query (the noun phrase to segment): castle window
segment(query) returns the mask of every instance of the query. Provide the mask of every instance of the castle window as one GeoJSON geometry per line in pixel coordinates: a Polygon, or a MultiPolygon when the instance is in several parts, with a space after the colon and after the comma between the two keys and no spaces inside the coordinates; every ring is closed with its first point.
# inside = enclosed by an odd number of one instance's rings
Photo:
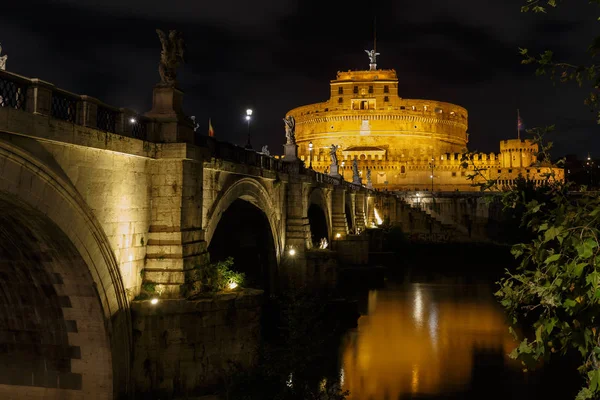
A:
{"type": "Polygon", "coordinates": [[[388,96],[384,96],[384,102],[388,102],[389,101],[389,97],[388,96]]]}
{"type": "Polygon", "coordinates": [[[403,174],[406,173],[406,169],[405,166],[401,166],[400,172],[403,174]]]}
{"type": "Polygon", "coordinates": [[[358,86],[354,86],[353,91],[354,94],[357,94],[358,92],[358,86]]]}
{"type": "Polygon", "coordinates": [[[452,177],[456,177],[457,175],[457,173],[456,172],[452,172],[452,177]]]}
{"type": "Polygon", "coordinates": [[[428,111],[428,107],[426,104],[424,107],[424,111],[428,111]]]}
{"type": "Polygon", "coordinates": [[[511,173],[512,173],[512,169],[509,169],[508,172],[511,173]]]}
{"type": "Polygon", "coordinates": [[[405,106],[401,106],[400,108],[401,110],[405,110],[405,106]]]}
{"type": "Polygon", "coordinates": [[[416,106],[412,106],[412,110],[415,111],[416,110],[416,106]]]}
{"type": "Polygon", "coordinates": [[[341,97],[338,98],[338,103],[341,103],[339,104],[343,103],[343,98],[341,97]]]}
{"type": "Polygon", "coordinates": [[[437,108],[436,107],[435,112],[441,114],[443,113],[443,109],[439,108],[437,108]]]}
{"type": "Polygon", "coordinates": [[[500,174],[501,173],[501,169],[499,169],[496,171],[500,174]]]}
{"type": "Polygon", "coordinates": [[[369,86],[368,93],[372,94],[373,92],[373,86],[371,86],[373,85],[369,86]]]}
{"type": "Polygon", "coordinates": [[[384,93],[389,93],[389,87],[388,85],[384,85],[384,93]]]}
{"type": "Polygon", "coordinates": [[[526,173],[528,173],[529,175],[530,171],[529,168],[528,170],[527,168],[526,173]]]}
{"type": "Polygon", "coordinates": [[[341,94],[339,95],[343,94],[343,87],[339,86],[341,87],[338,87],[338,94],[341,94]]]}
{"type": "Polygon", "coordinates": [[[539,169],[537,169],[537,173],[540,173],[542,171],[539,169]]]}
{"type": "Polygon", "coordinates": [[[454,113],[456,112],[452,111],[451,110],[450,115],[454,116],[456,114],[454,113]]]}

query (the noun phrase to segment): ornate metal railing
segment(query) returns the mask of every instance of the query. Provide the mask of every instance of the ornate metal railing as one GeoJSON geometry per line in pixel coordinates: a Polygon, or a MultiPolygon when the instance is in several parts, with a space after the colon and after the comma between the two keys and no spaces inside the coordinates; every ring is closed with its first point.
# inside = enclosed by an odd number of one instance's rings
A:
{"type": "Polygon", "coordinates": [[[97,122],[96,120],[97,129],[105,131],[115,133],[116,131],[116,121],[118,112],[103,106],[98,106],[97,109],[97,122]]]}
{"type": "Polygon", "coordinates": [[[77,97],[67,93],[58,91],[52,91],[51,110],[51,116],[55,118],[74,123],[76,122],[77,110],[77,97]]]}
{"type": "Polygon", "coordinates": [[[15,80],[10,80],[0,77],[0,107],[7,107],[24,110],[25,108],[27,89],[27,84],[23,82],[13,81],[15,80]]]}

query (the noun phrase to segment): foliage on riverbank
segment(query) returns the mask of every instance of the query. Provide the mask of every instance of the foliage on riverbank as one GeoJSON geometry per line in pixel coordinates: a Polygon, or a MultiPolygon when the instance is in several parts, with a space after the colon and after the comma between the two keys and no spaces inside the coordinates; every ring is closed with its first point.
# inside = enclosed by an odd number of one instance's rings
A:
{"type": "Polygon", "coordinates": [[[203,265],[199,265],[190,271],[186,271],[186,283],[180,286],[183,297],[188,297],[198,295],[204,293],[212,293],[230,289],[240,288],[243,283],[246,276],[242,273],[237,272],[233,269],[234,259],[230,257],[225,260],[203,265]]]}
{"type": "MultiPolygon", "coordinates": [[[[511,356],[522,361],[525,368],[530,368],[542,361],[550,360],[554,354],[564,354],[571,351],[577,351],[582,359],[579,369],[587,383],[578,393],[577,400],[600,398],[600,199],[597,194],[585,193],[575,196],[567,192],[571,189],[568,184],[556,182],[550,174],[541,190],[543,195],[541,199],[528,197],[523,187],[518,186],[504,196],[503,200],[507,209],[521,210],[523,214],[521,226],[532,238],[514,246],[511,253],[521,262],[516,269],[507,271],[506,276],[499,281],[500,288],[496,294],[507,311],[513,323],[533,327],[533,334],[523,337],[511,356]]],[[[600,70],[593,60],[600,50],[600,36],[595,36],[587,48],[591,61],[587,64],[575,65],[568,62],[556,61],[552,51],[546,50],[538,56],[532,55],[528,49],[519,49],[523,64],[536,65],[536,75],[548,75],[560,83],[576,82],[580,87],[589,86],[589,93],[583,103],[595,112],[600,124],[600,104],[598,94],[600,87],[600,70]]],[[[544,13],[553,8],[564,7],[567,12],[569,6],[554,0],[526,0],[522,10],[544,13]]],[[[552,145],[543,143],[546,134],[555,127],[529,130],[540,147],[539,163],[549,163],[551,159],[548,151],[552,145]]],[[[600,0],[589,0],[590,5],[600,5],[600,0]]]]}

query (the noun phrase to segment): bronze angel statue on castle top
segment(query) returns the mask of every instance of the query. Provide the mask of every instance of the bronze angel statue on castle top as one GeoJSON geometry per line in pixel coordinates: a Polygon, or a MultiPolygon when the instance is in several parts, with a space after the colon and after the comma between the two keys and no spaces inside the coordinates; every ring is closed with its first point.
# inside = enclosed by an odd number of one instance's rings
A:
{"type": "Polygon", "coordinates": [[[161,85],[175,87],[177,84],[176,75],[176,69],[184,60],[185,45],[181,33],[174,30],[169,31],[168,35],[160,29],[155,29],[158,35],[162,46],[162,48],[159,65],[159,72],[161,79],[161,85]]]}

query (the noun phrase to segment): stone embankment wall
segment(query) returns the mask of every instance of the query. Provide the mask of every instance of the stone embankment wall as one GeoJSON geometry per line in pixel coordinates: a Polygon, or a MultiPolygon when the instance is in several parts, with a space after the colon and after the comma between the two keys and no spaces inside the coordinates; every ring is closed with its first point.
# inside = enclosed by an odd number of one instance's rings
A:
{"type": "Polygon", "coordinates": [[[263,300],[263,291],[247,289],[238,292],[220,293],[210,298],[196,300],[168,299],[161,300],[154,306],[149,300],[132,302],[134,353],[133,377],[135,393],[141,395],[147,394],[157,398],[162,395],[169,396],[182,396],[207,394],[223,383],[229,371],[236,365],[246,368],[253,366],[260,339],[260,319],[263,300]]]}

